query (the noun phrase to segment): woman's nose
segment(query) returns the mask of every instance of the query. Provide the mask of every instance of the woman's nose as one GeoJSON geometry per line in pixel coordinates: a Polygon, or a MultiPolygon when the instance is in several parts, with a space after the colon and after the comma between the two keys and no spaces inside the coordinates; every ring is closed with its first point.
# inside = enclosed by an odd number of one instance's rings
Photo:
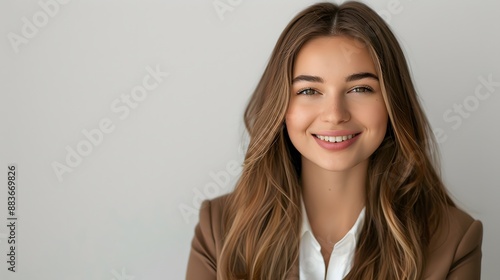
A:
{"type": "Polygon", "coordinates": [[[349,121],[351,117],[345,101],[342,97],[338,96],[336,97],[332,97],[326,99],[323,105],[321,117],[323,121],[332,123],[333,124],[338,124],[349,121]]]}

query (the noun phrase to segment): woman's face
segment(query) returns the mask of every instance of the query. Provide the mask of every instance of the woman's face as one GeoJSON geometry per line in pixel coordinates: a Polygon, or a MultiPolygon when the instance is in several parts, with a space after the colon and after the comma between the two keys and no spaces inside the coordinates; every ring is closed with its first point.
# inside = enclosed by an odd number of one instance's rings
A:
{"type": "Polygon", "coordinates": [[[294,64],[291,98],[286,116],[286,125],[289,136],[296,149],[301,153],[303,163],[312,163],[324,169],[334,171],[345,171],[367,160],[380,145],[385,135],[388,121],[388,116],[375,66],[368,50],[364,45],[354,39],[343,36],[318,37],[305,44],[299,52],[294,64]]]}

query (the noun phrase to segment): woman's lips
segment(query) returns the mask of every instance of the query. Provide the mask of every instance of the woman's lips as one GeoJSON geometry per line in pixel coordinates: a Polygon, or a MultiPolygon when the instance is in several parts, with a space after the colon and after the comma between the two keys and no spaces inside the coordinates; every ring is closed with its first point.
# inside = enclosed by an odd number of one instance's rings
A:
{"type": "Polygon", "coordinates": [[[314,136],[320,139],[321,140],[334,143],[338,143],[351,139],[360,133],[352,133],[354,134],[350,134],[339,136],[331,136],[314,134],[314,136]]]}
{"type": "Polygon", "coordinates": [[[359,137],[360,133],[351,133],[353,134],[349,134],[332,136],[317,134],[313,134],[313,136],[317,143],[323,148],[329,150],[340,150],[345,149],[354,143],[359,137]]]}

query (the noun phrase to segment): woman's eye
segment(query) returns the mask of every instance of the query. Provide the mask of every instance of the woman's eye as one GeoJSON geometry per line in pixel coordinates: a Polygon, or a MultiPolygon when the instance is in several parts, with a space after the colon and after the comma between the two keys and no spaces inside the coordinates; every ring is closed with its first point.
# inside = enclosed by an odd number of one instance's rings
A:
{"type": "Polygon", "coordinates": [[[299,95],[313,95],[318,93],[319,92],[311,88],[307,88],[302,90],[297,93],[299,95]]]}
{"type": "Polygon", "coordinates": [[[352,89],[350,92],[363,93],[372,93],[373,91],[373,89],[369,87],[365,86],[361,86],[363,87],[357,87],[352,89]]]}

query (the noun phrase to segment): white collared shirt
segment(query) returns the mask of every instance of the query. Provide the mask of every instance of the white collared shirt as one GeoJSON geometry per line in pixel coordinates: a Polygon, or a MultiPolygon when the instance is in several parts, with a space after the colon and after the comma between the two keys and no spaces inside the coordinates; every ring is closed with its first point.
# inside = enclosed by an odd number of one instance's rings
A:
{"type": "Polygon", "coordinates": [[[310,226],[305,207],[302,201],[302,223],[299,262],[300,268],[300,279],[315,280],[341,280],[348,274],[352,266],[357,242],[365,219],[365,208],[363,208],[359,215],[357,220],[353,226],[343,238],[335,244],[329,260],[327,273],[325,276],[325,263],[321,251],[321,247],[314,236],[310,226]]]}

